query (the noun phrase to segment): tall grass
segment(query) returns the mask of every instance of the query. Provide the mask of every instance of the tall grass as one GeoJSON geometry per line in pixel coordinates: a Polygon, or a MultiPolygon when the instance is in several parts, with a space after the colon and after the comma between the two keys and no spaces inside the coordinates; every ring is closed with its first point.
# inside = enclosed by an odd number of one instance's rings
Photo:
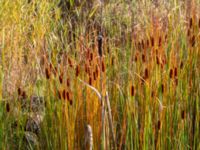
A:
{"type": "Polygon", "coordinates": [[[200,59],[199,46],[200,21],[199,8],[200,4],[198,0],[188,1],[166,0],[156,1],[116,1],[112,0],[101,3],[97,1],[77,1],[39,0],[20,0],[16,1],[0,0],[0,65],[1,69],[0,74],[0,123],[0,149],[89,149],[87,138],[92,143],[93,149],[199,149],[200,131],[199,127],[200,123],[199,112],[200,102],[200,59]],[[45,112],[33,112],[33,96],[44,98],[45,112]],[[37,134],[33,131],[27,131],[27,123],[30,118],[40,120],[37,116],[42,117],[37,134]],[[99,49],[98,35],[102,28],[102,53],[99,49]],[[27,139],[27,134],[32,137],[32,141],[27,139]],[[88,129],[93,133],[88,135],[88,129]]]}

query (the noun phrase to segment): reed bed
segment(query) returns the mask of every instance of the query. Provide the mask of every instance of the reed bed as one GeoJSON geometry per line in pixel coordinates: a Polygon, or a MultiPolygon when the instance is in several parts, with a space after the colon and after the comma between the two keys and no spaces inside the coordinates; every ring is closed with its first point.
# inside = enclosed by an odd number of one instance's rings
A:
{"type": "Polygon", "coordinates": [[[124,1],[120,0],[100,1],[28,0],[11,1],[7,0],[0,0],[0,7],[0,83],[0,149],[93,149],[200,149],[200,54],[199,50],[200,44],[200,0],[188,1],[168,0],[152,1],[144,0],[140,1],[132,0],[124,1]],[[28,123],[34,124],[34,128],[28,128],[28,123]],[[33,118],[31,123],[29,118],[33,118]]]}

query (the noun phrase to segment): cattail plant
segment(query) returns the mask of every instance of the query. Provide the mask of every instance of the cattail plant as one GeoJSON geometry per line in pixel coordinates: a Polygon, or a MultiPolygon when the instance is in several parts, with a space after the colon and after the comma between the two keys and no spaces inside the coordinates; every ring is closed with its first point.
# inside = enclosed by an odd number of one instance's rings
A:
{"type": "Polygon", "coordinates": [[[185,111],[183,109],[181,112],[181,119],[184,120],[185,118],[185,111]]]}
{"type": "Polygon", "coordinates": [[[145,68],[145,70],[144,79],[148,79],[149,77],[149,73],[148,68],[145,68]]]}
{"type": "Polygon", "coordinates": [[[63,82],[63,73],[61,73],[59,77],[59,81],[61,85],[63,82]]]}
{"type": "Polygon", "coordinates": [[[68,56],[68,63],[71,68],[73,67],[73,65],[71,60],[68,56]]]}
{"type": "Polygon", "coordinates": [[[96,71],[95,69],[96,77],[100,76],[99,75],[99,69],[97,64],[96,66],[96,71]]]}
{"type": "Polygon", "coordinates": [[[175,67],[174,70],[174,77],[176,78],[178,74],[177,67],[175,67]]]}
{"type": "Polygon", "coordinates": [[[62,91],[60,90],[58,90],[58,97],[60,101],[62,98],[62,91]]]}
{"type": "Polygon", "coordinates": [[[160,63],[159,57],[157,55],[156,58],[156,62],[158,66],[160,63]]]}
{"type": "Polygon", "coordinates": [[[183,61],[181,61],[180,65],[180,69],[183,69],[183,61]]]}
{"type": "Polygon", "coordinates": [[[18,90],[18,96],[20,100],[23,100],[27,98],[26,92],[19,87],[18,90]]]}
{"type": "Polygon", "coordinates": [[[70,87],[70,78],[67,78],[66,83],[67,87],[70,87]]]}
{"type": "Polygon", "coordinates": [[[162,121],[158,120],[157,125],[157,130],[160,131],[161,127],[161,122],[162,121]]]}
{"type": "Polygon", "coordinates": [[[161,90],[163,94],[165,90],[165,88],[163,82],[161,85],[161,90]]]}
{"type": "Polygon", "coordinates": [[[80,72],[80,68],[78,64],[76,67],[76,73],[75,71],[76,77],[78,77],[80,72]]]}
{"type": "Polygon", "coordinates": [[[146,49],[145,48],[144,40],[142,40],[141,45],[142,45],[142,49],[146,49]]]}
{"type": "Polygon", "coordinates": [[[92,85],[92,79],[93,78],[89,77],[89,85],[92,85]]]}
{"type": "Polygon", "coordinates": [[[200,17],[199,19],[198,26],[200,30],[200,17]]]}
{"type": "Polygon", "coordinates": [[[113,56],[112,55],[111,62],[111,66],[114,66],[115,61],[115,57],[113,56]]]}
{"type": "Polygon", "coordinates": [[[101,58],[102,56],[102,46],[103,38],[101,34],[101,32],[98,37],[98,53],[101,58]]]}
{"type": "Polygon", "coordinates": [[[10,107],[9,103],[6,103],[6,112],[10,112],[10,107]]]}
{"type": "Polygon", "coordinates": [[[142,60],[144,64],[146,62],[146,58],[145,54],[142,54],[142,60]]]}
{"type": "Polygon", "coordinates": [[[70,96],[68,90],[66,93],[66,97],[69,102],[70,100],[70,96]]]}
{"type": "Polygon", "coordinates": [[[151,46],[154,47],[154,37],[151,36],[150,38],[151,42],[151,46]]]}
{"type": "Polygon", "coordinates": [[[134,85],[131,85],[131,96],[134,96],[135,94],[135,89],[134,85]]]}
{"type": "Polygon", "coordinates": [[[90,56],[90,61],[93,61],[93,53],[91,51],[90,56]]]}
{"type": "Polygon", "coordinates": [[[159,39],[159,43],[158,46],[161,47],[162,43],[162,37],[160,35],[159,39]]]}
{"type": "Polygon", "coordinates": [[[48,68],[45,68],[45,74],[47,79],[50,79],[50,72],[48,68]]]}
{"type": "Polygon", "coordinates": [[[138,60],[138,56],[139,55],[135,54],[135,62],[139,61],[138,60]]]}
{"type": "Polygon", "coordinates": [[[97,73],[93,72],[93,79],[96,80],[96,74],[97,73]]]}
{"type": "Polygon", "coordinates": [[[193,24],[193,20],[191,16],[189,23],[189,28],[192,28],[193,24]]]}
{"type": "Polygon", "coordinates": [[[170,73],[169,74],[171,80],[173,77],[173,69],[170,69],[170,73]]]}
{"type": "Polygon", "coordinates": [[[195,45],[195,36],[194,34],[190,40],[191,46],[194,47],[195,45]]]}
{"type": "Polygon", "coordinates": [[[187,33],[187,37],[190,37],[191,33],[190,28],[188,28],[187,33]]]}
{"type": "Polygon", "coordinates": [[[62,96],[65,101],[66,98],[66,93],[65,88],[62,93],[62,96]]]}
{"type": "Polygon", "coordinates": [[[149,47],[149,39],[147,39],[146,42],[147,47],[149,47]]]}
{"type": "Polygon", "coordinates": [[[22,93],[22,91],[20,87],[18,89],[18,95],[20,96],[22,93]]]}
{"type": "Polygon", "coordinates": [[[101,139],[102,139],[101,143],[102,141],[101,145],[103,148],[104,150],[105,148],[105,122],[104,124],[105,120],[105,112],[104,99],[103,101],[102,97],[103,83],[102,74],[105,70],[105,66],[103,61],[102,58],[102,46],[103,38],[101,34],[101,32],[98,37],[98,50],[100,66],[100,86],[101,102],[102,107],[101,114],[102,122],[101,139]]]}
{"type": "Polygon", "coordinates": [[[102,66],[101,64],[102,68],[102,72],[105,72],[105,64],[103,60],[102,62],[102,66]]]}

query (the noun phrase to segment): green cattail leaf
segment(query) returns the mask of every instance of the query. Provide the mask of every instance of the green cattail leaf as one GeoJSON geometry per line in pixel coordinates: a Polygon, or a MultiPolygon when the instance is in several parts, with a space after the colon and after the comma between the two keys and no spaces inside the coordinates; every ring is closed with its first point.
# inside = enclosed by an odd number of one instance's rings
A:
{"type": "Polygon", "coordinates": [[[98,8],[98,5],[94,7],[89,15],[89,18],[93,17],[98,8]]]}

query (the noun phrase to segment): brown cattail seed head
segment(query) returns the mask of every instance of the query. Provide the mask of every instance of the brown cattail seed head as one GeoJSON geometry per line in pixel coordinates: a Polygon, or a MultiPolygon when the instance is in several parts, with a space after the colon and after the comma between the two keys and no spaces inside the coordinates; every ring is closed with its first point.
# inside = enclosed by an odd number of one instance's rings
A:
{"type": "Polygon", "coordinates": [[[148,38],[146,42],[147,46],[148,48],[149,46],[149,40],[148,38]]]}
{"type": "Polygon", "coordinates": [[[144,41],[142,39],[142,49],[146,48],[145,47],[144,41]]]}
{"type": "Polygon", "coordinates": [[[94,60],[93,59],[93,53],[90,53],[90,61],[94,60]]]}
{"type": "Polygon", "coordinates": [[[131,85],[131,96],[134,96],[135,94],[135,90],[134,85],[131,85]]]}
{"type": "Polygon", "coordinates": [[[98,52],[100,57],[102,57],[102,46],[103,38],[101,34],[101,32],[98,37],[98,52]]]}
{"type": "Polygon", "coordinates": [[[21,97],[22,91],[20,87],[18,89],[18,95],[20,95],[21,97]]]}
{"type": "Polygon", "coordinates": [[[114,55],[111,60],[111,66],[115,65],[114,64],[114,58],[115,60],[114,55]]]}
{"type": "Polygon", "coordinates": [[[68,63],[70,67],[73,67],[71,59],[68,57],[68,63]]]}
{"type": "Polygon", "coordinates": [[[172,80],[173,76],[173,71],[174,70],[170,69],[170,77],[172,80]]]}
{"type": "Polygon", "coordinates": [[[159,40],[159,47],[161,47],[162,41],[162,37],[160,35],[159,40]]]}
{"type": "Polygon", "coordinates": [[[92,85],[92,79],[93,78],[89,77],[89,85],[92,85]]]}
{"type": "Polygon", "coordinates": [[[27,92],[23,91],[21,97],[22,95],[22,99],[26,99],[27,97],[26,93],[27,92]]]}
{"type": "Polygon", "coordinates": [[[98,65],[96,65],[96,77],[98,77],[99,73],[98,65]]]}
{"type": "Polygon", "coordinates": [[[64,83],[63,82],[63,74],[60,74],[59,79],[60,84],[64,83]]]}
{"type": "Polygon", "coordinates": [[[178,78],[175,78],[175,84],[177,87],[178,83],[178,78]]]}
{"type": "Polygon", "coordinates": [[[161,121],[159,120],[157,124],[157,129],[160,130],[161,128],[161,121]]]}
{"type": "Polygon", "coordinates": [[[136,53],[135,57],[135,61],[136,63],[138,59],[138,55],[136,53]]]}
{"type": "Polygon", "coordinates": [[[156,56],[156,62],[158,66],[160,63],[159,58],[160,57],[156,56]]]}
{"type": "Polygon", "coordinates": [[[145,54],[142,54],[142,60],[144,64],[146,60],[145,54]]]}
{"type": "Polygon", "coordinates": [[[180,69],[183,69],[183,62],[181,61],[180,65],[180,69]]]}
{"type": "Polygon", "coordinates": [[[69,100],[71,106],[73,103],[73,101],[71,100],[69,100]]]}
{"type": "Polygon", "coordinates": [[[9,103],[6,103],[6,111],[9,112],[10,112],[10,107],[9,103]]]}
{"type": "Polygon", "coordinates": [[[49,65],[50,71],[54,70],[53,69],[53,66],[51,62],[49,65]]]}
{"type": "Polygon", "coordinates": [[[169,35],[165,34],[165,41],[167,41],[168,36],[169,35]]]}
{"type": "Polygon", "coordinates": [[[61,94],[62,96],[62,92],[60,91],[58,91],[58,98],[61,99],[62,98],[61,94]]]}
{"type": "Polygon", "coordinates": [[[50,72],[48,68],[45,68],[45,74],[47,79],[50,79],[50,72]]]}
{"type": "Polygon", "coordinates": [[[78,64],[76,67],[76,76],[77,78],[80,72],[80,69],[78,64]]]}
{"type": "Polygon", "coordinates": [[[177,71],[177,67],[175,67],[174,70],[174,76],[177,77],[178,72],[177,71]]]}
{"type": "Polygon", "coordinates": [[[200,29],[200,17],[199,19],[199,22],[198,25],[200,29]]]}
{"type": "Polygon", "coordinates": [[[66,95],[67,100],[70,100],[69,92],[67,90],[66,95]]]}
{"type": "Polygon", "coordinates": [[[102,72],[105,72],[105,64],[103,60],[102,63],[102,72]]]}
{"type": "Polygon", "coordinates": [[[97,73],[93,72],[93,79],[96,80],[96,74],[97,73]]]}
{"type": "Polygon", "coordinates": [[[70,80],[71,79],[67,78],[67,87],[70,87],[70,80]]]}
{"type": "Polygon", "coordinates": [[[65,101],[66,98],[66,93],[65,88],[62,93],[62,96],[65,101]]]}
{"type": "Polygon", "coordinates": [[[161,90],[163,94],[165,89],[164,85],[163,83],[161,86],[161,90]]]}
{"type": "Polygon", "coordinates": [[[190,37],[190,33],[191,33],[189,28],[187,31],[187,36],[190,37]]]}
{"type": "Polygon", "coordinates": [[[148,79],[149,77],[149,72],[147,67],[145,70],[145,79],[148,79]]]}
{"type": "Polygon", "coordinates": [[[151,46],[154,47],[154,37],[150,37],[151,41],[151,46]]]}
{"type": "Polygon", "coordinates": [[[186,111],[182,110],[181,115],[182,120],[186,119],[185,118],[185,112],[186,111]]]}
{"type": "Polygon", "coordinates": [[[193,35],[191,39],[191,46],[194,47],[195,45],[195,36],[193,35]]]}
{"type": "Polygon", "coordinates": [[[191,18],[190,17],[189,27],[192,28],[193,23],[193,19],[191,18]]]}

